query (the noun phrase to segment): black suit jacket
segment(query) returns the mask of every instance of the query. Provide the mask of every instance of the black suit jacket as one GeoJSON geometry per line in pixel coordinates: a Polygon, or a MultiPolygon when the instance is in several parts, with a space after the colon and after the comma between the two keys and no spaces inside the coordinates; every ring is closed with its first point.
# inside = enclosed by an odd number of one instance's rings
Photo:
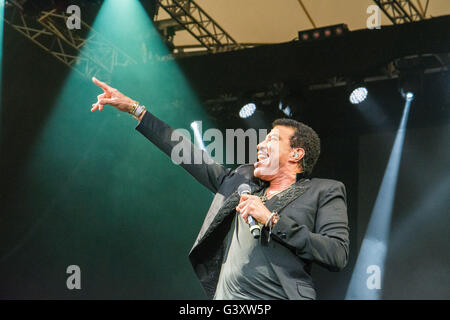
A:
{"type": "MultiPolygon", "coordinates": [[[[283,288],[290,299],[315,299],[316,295],[311,275],[311,266],[314,261],[332,271],[339,271],[347,264],[349,252],[349,231],[347,214],[345,186],[340,182],[326,179],[312,179],[300,178],[293,187],[276,199],[274,206],[280,217],[272,232],[272,243],[268,258],[283,288]]],[[[170,157],[175,145],[181,143],[192,152],[191,164],[179,164],[196,179],[215,194],[200,231],[189,255],[191,263],[209,298],[214,296],[224,255],[224,239],[230,227],[240,197],[237,192],[238,186],[243,183],[249,183],[253,192],[261,190],[268,183],[253,176],[253,165],[241,165],[234,171],[212,161],[207,154],[202,155],[211,161],[203,161],[199,164],[194,164],[194,152],[204,153],[184,137],[177,141],[171,141],[173,129],[147,111],[136,129],[170,157]]],[[[262,232],[267,232],[265,227],[262,232]]]]}

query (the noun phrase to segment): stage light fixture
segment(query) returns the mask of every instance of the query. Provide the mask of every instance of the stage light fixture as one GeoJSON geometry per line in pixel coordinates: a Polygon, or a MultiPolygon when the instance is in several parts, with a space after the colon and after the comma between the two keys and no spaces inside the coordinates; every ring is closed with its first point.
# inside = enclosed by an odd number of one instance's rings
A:
{"type": "Polygon", "coordinates": [[[279,110],[281,110],[286,116],[291,117],[292,115],[292,111],[289,105],[283,105],[283,103],[281,100],[279,103],[279,110]]]}
{"type": "Polygon", "coordinates": [[[366,87],[362,86],[358,86],[351,90],[351,92],[349,97],[349,101],[353,104],[359,104],[366,100],[368,95],[368,90],[366,87]]]}
{"type": "Polygon", "coordinates": [[[343,35],[349,31],[347,24],[340,24],[336,25],[328,26],[320,28],[298,31],[298,37],[299,41],[304,42],[318,40],[327,38],[338,37],[343,35]]]}
{"type": "Polygon", "coordinates": [[[422,82],[421,75],[419,74],[402,74],[399,80],[399,90],[401,95],[406,101],[410,101],[414,100],[416,92],[420,92],[422,88],[422,82]]]}
{"type": "Polygon", "coordinates": [[[415,97],[414,90],[412,90],[412,87],[408,87],[404,86],[405,87],[400,88],[400,93],[403,98],[407,101],[411,101],[414,100],[415,97]]]}
{"type": "Polygon", "coordinates": [[[414,100],[416,96],[420,96],[423,91],[423,86],[424,68],[425,62],[424,58],[420,57],[411,57],[409,58],[400,59],[395,61],[395,66],[400,74],[398,80],[398,88],[401,95],[406,101],[410,101],[414,100]]]}
{"type": "Polygon", "coordinates": [[[256,105],[253,103],[249,103],[245,105],[240,109],[239,114],[240,117],[246,119],[244,118],[248,118],[253,115],[256,110],[256,105]]]}

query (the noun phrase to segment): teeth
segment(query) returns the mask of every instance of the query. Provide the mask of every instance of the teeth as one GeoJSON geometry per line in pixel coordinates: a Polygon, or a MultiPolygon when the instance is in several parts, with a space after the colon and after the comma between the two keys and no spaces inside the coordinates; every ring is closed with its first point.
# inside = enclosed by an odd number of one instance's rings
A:
{"type": "Polygon", "coordinates": [[[261,161],[266,159],[268,158],[268,154],[266,153],[259,152],[257,155],[258,160],[262,160],[261,161]]]}

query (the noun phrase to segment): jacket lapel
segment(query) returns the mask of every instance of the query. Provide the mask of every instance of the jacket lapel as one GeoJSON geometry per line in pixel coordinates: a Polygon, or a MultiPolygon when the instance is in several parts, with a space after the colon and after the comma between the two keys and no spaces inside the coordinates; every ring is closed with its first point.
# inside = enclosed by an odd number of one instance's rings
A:
{"type": "Polygon", "coordinates": [[[310,179],[302,179],[298,181],[293,185],[293,186],[284,192],[283,192],[279,195],[274,195],[275,199],[271,206],[271,211],[280,213],[279,212],[293,201],[302,195],[308,188],[307,183],[310,179]]]}
{"type": "MultiPolygon", "coordinates": [[[[212,233],[224,220],[228,216],[235,213],[235,208],[239,203],[240,197],[236,189],[225,201],[219,210],[208,228],[201,238],[197,241],[196,245],[198,245],[212,233]]],[[[297,181],[294,185],[279,196],[275,195],[276,198],[271,207],[273,212],[279,212],[290,203],[303,194],[308,188],[305,183],[309,181],[308,179],[302,179],[297,181]]],[[[252,190],[252,194],[258,194],[269,184],[266,182],[258,179],[254,179],[248,183],[250,184],[252,190]]]]}
{"type": "MultiPolygon", "coordinates": [[[[227,217],[231,214],[235,213],[235,207],[239,204],[240,196],[236,190],[225,200],[222,206],[217,213],[214,218],[207,230],[202,237],[198,240],[197,245],[199,244],[211,234],[224,220],[227,217]]],[[[268,184],[264,181],[257,179],[252,179],[249,183],[253,194],[259,192],[268,184]]]]}

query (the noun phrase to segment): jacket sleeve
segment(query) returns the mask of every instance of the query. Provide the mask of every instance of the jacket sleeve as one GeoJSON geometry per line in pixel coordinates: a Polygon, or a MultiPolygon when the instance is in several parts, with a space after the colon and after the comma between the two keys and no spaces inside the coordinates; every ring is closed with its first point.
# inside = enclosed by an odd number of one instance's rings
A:
{"type": "Polygon", "coordinates": [[[338,271],[343,269],[346,265],[348,261],[349,251],[349,232],[347,212],[345,187],[342,183],[338,182],[330,187],[318,200],[318,208],[316,216],[314,232],[310,231],[306,225],[299,225],[296,221],[289,217],[281,214],[279,220],[272,230],[273,236],[276,240],[284,244],[295,252],[300,258],[313,261],[323,266],[332,271],[338,271]]]}
{"type": "Polygon", "coordinates": [[[164,122],[156,117],[147,110],[146,113],[135,129],[144,136],[172,159],[172,151],[176,146],[181,150],[189,150],[187,157],[183,155],[187,160],[179,164],[198,181],[215,194],[216,193],[224,179],[232,171],[213,161],[206,152],[194,146],[189,139],[181,135],[174,135],[178,138],[173,140],[174,134],[174,130],[164,122]]]}

